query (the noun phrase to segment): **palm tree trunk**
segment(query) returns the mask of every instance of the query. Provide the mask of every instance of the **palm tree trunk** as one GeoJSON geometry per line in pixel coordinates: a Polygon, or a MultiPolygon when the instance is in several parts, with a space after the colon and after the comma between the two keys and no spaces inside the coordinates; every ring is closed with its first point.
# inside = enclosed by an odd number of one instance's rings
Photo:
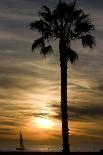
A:
{"type": "Polygon", "coordinates": [[[70,152],[69,141],[69,137],[68,122],[68,115],[67,100],[67,60],[65,50],[64,52],[63,48],[64,50],[63,45],[62,43],[64,43],[60,40],[59,48],[60,52],[60,56],[61,68],[61,108],[62,124],[62,129],[63,145],[63,151],[65,155],[66,153],[70,152]]]}

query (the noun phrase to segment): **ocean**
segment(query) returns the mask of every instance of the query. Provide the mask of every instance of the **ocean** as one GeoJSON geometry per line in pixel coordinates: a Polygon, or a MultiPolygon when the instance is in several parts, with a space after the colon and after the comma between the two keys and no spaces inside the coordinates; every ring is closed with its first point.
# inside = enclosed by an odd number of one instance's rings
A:
{"type": "MultiPolygon", "coordinates": [[[[62,147],[58,146],[48,145],[41,145],[43,146],[39,145],[35,145],[37,146],[29,147],[24,147],[27,148],[23,151],[26,152],[62,152],[62,148],[61,150],[62,147]]],[[[71,152],[99,152],[100,151],[99,147],[97,150],[96,147],[92,148],[94,147],[87,149],[89,148],[73,148],[72,147],[71,152]]],[[[13,151],[17,151],[16,148],[17,147],[0,147],[0,152],[7,151],[5,152],[13,151]]]]}
{"type": "MultiPolygon", "coordinates": [[[[25,151],[28,152],[61,152],[61,147],[59,146],[43,145],[42,146],[40,145],[35,145],[37,146],[29,147],[25,147],[24,153],[25,151]]],[[[0,151],[2,152],[5,151],[9,152],[10,151],[19,151],[15,149],[17,148],[15,147],[16,148],[12,147],[0,147],[0,151]]]]}

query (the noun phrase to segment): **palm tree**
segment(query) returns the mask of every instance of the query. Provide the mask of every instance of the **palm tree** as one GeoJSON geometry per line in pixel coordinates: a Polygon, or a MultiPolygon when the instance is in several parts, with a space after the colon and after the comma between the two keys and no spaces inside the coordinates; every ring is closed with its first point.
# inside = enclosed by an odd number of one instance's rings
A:
{"type": "Polygon", "coordinates": [[[50,40],[54,40],[58,39],[59,41],[60,64],[61,70],[61,107],[62,127],[63,147],[63,152],[65,153],[70,152],[69,139],[68,117],[67,105],[67,62],[70,62],[72,65],[78,58],[78,54],[74,51],[71,48],[71,41],[74,40],[81,40],[83,47],[89,46],[90,48],[94,47],[95,43],[95,40],[93,35],[92,34],[93,30],[95,29],[90,18],[89,19],[89,14],[85,13],[82,9],[77,9],[76,1],[72,1],[74,2],[68,4],[64,2],[59,1],[59,2],[54,10],[52,11],[46,6],[42,6],[39,12],[39,18],[41,18],[37,21],[33,21],[30,25],[30,29],[33,30],[37,30],[41,35],[40,39],[35,40],[32,46],[32,51],[36,48],[40,48],[40,53],[44,56],[45,56],[53,52],[52,46],[50,44],[50,40]]]}

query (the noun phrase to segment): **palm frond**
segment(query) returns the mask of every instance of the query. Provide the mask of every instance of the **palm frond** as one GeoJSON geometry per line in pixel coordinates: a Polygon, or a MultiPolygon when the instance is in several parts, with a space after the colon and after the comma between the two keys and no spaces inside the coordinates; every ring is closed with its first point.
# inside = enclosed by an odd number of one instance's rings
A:
{"type": "Polygon", "coordinates": [[[66,3],[64,2],[59,1],[59,3],[57,5],[56,9],[54,10],[52,14],[53,16],[53,18],[60,19],[62,18],[60,17],[64,17],[66,5],[66,3]]]}
{"type": "Polygon", "coordinates": [[[60,27],[59,23],[55,18],[52,23],[52,28],[53,26],[52,31],[52,35],[57,38],[61,37],[60,36],[60,27]]]}
{"type": "Polygon", "coordinates": [[[88,47],[93,48],[95,45],[95,41],[94,36],[93,36],[89,34],[87,35],[82,37],[82,43],[83,47],[90,46],[88,47]]]}
{"type": "Polygon", "coordinates": [[[36,30],[42,34],[44,38],[49,38],[51,35],[51,29],[50,25],[46,22],[42,20],[37,21],[33,22],[30,24],[30,29],[35,30],[36,30]]]}
{"type": "Polygon", "coordinates": [[[76,24],[81,23],[87,20],[88,20],[89,14],[87,14],[83,12],[82,13],[77,19],[76,24]]]}
{"type": "Polygon", "coordinates": [[[47,55],[53,52],[52,46],[49,45],[41,49],[41,54],[46,57],[46,55],[47,55]]]}
{"type": "Polygon", "coordinates": [[[95,29],[94,26],[89,19],[88,20],[81,22],[76,25],[75,32],[80,33],[80,34],[88,32],[95,29]]]}
{"type": "Polygon", "coordinates": [[[72,65],[74,63],[75,63],[76,60],[78,60],[78,54],[69,47],[67,45],[65,46],[65,50],[67,57],[67,61],[70,61],[72,65]]]}
{"type": "Polygon", "coordinates": [[[43,18],[46,22],[51,23],[52,19],[52,15],[50,9],[46,6],[42,6],[40,11],[39,12],[39,16],[43,18]]]}
{"type": "Polygon", "coordinates": [[[43,26],[44,24],[42,20],[38,20],[40,21],[35,21],[31,23],[30,24],[30,29],[34,30],[38,30],[39,32],[43,31],[43,26]]]}
{"type": "Polygon", "coordinates": [[[50,28],[50,27],[47,22],[46,22],[41,19],[41,20],[33,22],[30,24],[30,29],[35,30],[36,29],[41,32],[42,31],[46,28],[50,28]]]}
{"type": "Polygon", "coordinates": [[[45,47],[45,43],[44,42],[43,37],[40,38],[34,41],[34,43],[32,45],[32,53],[35,48],[40,48],[38,47],[44,48],[45,47]]]}
{"type": "Polygon", "coordinates": [[[74,9],[75,9],[76,1],[73,2],[68,4],[66,2],[62,2],[60,0],[56,8],[53,12],[53,18],[59,19],[64,18],[70,17],[73,13],[74,9]]]}
{"type": "Polygon", "coordinates": [[[73,20],[77,20],[81,15],[83,11],[82,9],[77,9],[79,10],[74,10],[73,13],[73,20]]]}
{"type": "Polygon", "coordinates": [[[71,29],[69,25],[66,25],[64,29],[65,38],[65,42],[68,44],[68,40],[69,42],[72,38],[72,40],[75,39],[77,34],[75,33],[76,32],[72,30],[72,27],[71,29]]]}
{"type": "Polygon", "coordinates": [[[66,13],[69,15],[73,13],[76,8],[76,0],[74,0],[74,1],[68,4],[66,4],[66,13]]]}

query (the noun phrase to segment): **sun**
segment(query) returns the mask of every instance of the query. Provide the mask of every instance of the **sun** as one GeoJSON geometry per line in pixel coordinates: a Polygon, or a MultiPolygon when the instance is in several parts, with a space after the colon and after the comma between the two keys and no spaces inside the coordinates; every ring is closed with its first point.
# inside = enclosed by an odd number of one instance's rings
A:
{"type": "Polygon", "coordinates": [[[36,121],[34,121],[39,128],[43,128],[48,129],[53,127],[53,121],[49,119],[40,117],[39,117],[34,120],[36,121]]]}

